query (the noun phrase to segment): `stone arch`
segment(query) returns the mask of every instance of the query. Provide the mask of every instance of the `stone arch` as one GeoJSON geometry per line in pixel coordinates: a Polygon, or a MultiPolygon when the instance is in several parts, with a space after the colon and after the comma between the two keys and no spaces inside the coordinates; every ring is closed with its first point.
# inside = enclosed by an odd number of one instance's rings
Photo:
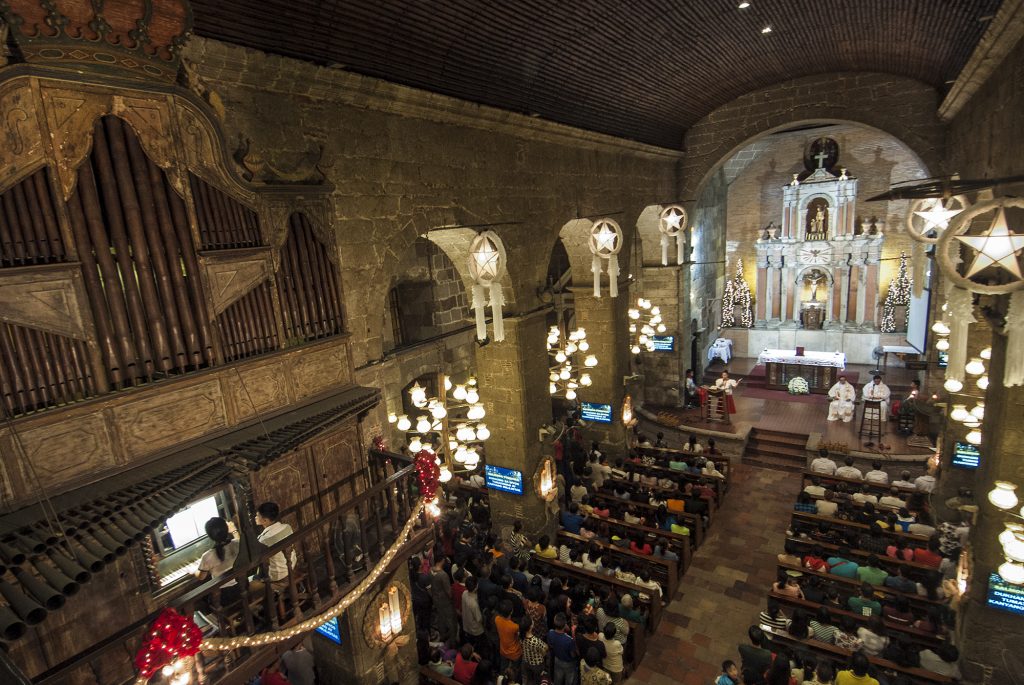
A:
{"type": "Polygon", "coordinates": [[[914,79],[879,73],[831,73],[794,79],[748,93],[714,110],[687,131],[684,142],[686,152],[681,171],[683,182],[682,196],[692,203],[698,199],[706,183],[718,168],[735,153],[759,137],[795,126],[829,123],[848,123],[875,129],[891,136],[905,146],[932,175],[943,172],[944,127],[937,115],[939,97],[936,89],[914,79]]]}
{"type": "Polygon", "coordinates": [[[646,207],[642,210],[636,221],[636,239],[639,244],[639,252],[641,256],[642,264],[637,264],[636,268],[646,265],[655,265],[661,263],[660,233],[659,226],[661,213],[667,205],[661,204],[654,204],[646,207]]]}

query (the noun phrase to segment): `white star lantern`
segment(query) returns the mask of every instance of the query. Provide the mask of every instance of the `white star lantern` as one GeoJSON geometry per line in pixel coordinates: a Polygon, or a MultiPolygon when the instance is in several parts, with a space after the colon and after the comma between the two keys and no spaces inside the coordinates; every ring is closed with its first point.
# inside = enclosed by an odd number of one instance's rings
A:
{"type": "Polygon", "coordinates": [[[1022,275],[1017,258],[1017,253],[1024,248],[1024,236],[1011,233],[1006,221],[1005,208],[1000,207],[990,228],[980,236],[957,235],[956,239],[975,250],[977,254],[966,275],[969,278],[991,266],[1003,269],[1020,280],[1022,275]]]}
{"type": "Polygon", "coordinates": [[[506,271],[506,251],[500,238],[494,231],[485,231],[475,236],[470,245],[468,264],[469,273],[474,282],[472,289],[472,304],[475,314],[477,340],[483,340],[487,337],[485,308],[488,303],[488,291],[492,315],[495,341],[504,341],[504,333],[502,307],[504,303],[501,280],[506,271]]]}
{"type": "Polygon", "coordinates": [[[671,205],[664,208],[660,214],[659,221],[659,229],[661,233],[662,265],[668,265],[668,251],[671,237],[676,239],[677,254],[676,261],[677,265],[682,265],[684,261],[685,239],[683,232],[687,226],[687,214],[684,208],[678,205],[671,205]]]}
{"type": "Polygon", "coordinates": [[[913,200],[910,205],[905,222],[908,233],[916,241],[928,244],[935,244],[954,218],[969,206],[964,196],[954,196],[947,199],[941,198],[930,198],[913,200]],[[938,234],[934,237],[927,236],[931,232],[938,234]]]}
{"type": "Polygon", "coordinates": [[[619,273],[618,254],[622,247],[623,235],[620,227],[613,219],[605,218],[597,221],[592,225],[589,241],[590,248],[593,256],[592,265],[592,270],[594,277],[594,298],[601,298],[600,281],[602,270],[602,260],[608,261],[609,293],[611,297],[618,297],[618,286],[617,281],[619,273]]]}

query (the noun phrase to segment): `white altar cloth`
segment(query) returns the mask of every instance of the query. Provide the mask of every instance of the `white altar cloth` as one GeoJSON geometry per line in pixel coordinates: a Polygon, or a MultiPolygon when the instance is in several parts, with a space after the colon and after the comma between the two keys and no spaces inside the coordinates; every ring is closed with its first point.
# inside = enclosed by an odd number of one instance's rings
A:
{"type": "Polygon", "coordinates": [[[721,358],[723,362],[728,363],[732,355],[732,350],[733,342],[731,339],[717,338],[712,344],[707,353],[708,361],[711,362],[716,356],[721,358]]]}
{"type": "Polygon", "coordinates": [[[796,350],[772,350],[766,349],[758,355],[758,364],[775,363],[797,364],[808,366],[830,366],[845,370],[846,362],[846,355],[840,352],[832,353],[827,352],[807,351],[801,356],[796,356],[796,350]]]}

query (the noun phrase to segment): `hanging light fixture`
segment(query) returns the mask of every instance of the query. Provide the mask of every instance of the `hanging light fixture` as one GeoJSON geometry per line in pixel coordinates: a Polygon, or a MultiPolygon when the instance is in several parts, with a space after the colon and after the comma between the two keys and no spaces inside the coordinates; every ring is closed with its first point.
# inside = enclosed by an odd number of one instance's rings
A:
{"type": "Polygon", "coordinates": [[[982,375],[977,379],[976,384],[977,387],[982,390],[987,390],[989,383],[989,379],[987,375],[982,375]]]}
{"type": "Polygon", "coordinates": [[[963,383],[957,379],[951,378],[947,378],[943,384],[944,389],[951,393],[957,393],[961,391],[963,387],[963,383]]]}
{"type": "Polygon", "coordinates": [[[1024,584],[1024,565],[1015,562],[1011,560],[1007,559],[1007,561],[1000,565],[998,569],[998,573],[1003,580],[1014,585],[1020,585],[1024,584]]]}
{"type": "Polygon", "coordinates": [[[398,416],[396,424],[397,429],[401,431],[409,431],[411,428],[411,423],[407,415],[403,414],[398,416]]]}
{"type": "Polygon", "coordinates": [[[659,225],[662,266],[668,266],[669,246],[672,238],[676,240],[676,265],[682,265],[685,261],[685,231],[687,224],[687,212],[681,205],[669,205],[662,210],[659,217],[659,225]]]}
{"type": "Polygon", "coordinates": [[[965,441],[974,446],[979,446],[982,442],[982,434],[978,426],[973,426],[969,431],[965,437],[965,441]]]}
{"type": "Polygon", "coordinates": [[[983,374],[985,371],[984,365],[980,357],[974,357],[964,367],[965,372],[971,375],[975,376],[983,374]]]}
{"type": "Polygon", "coordinates": [[[946,336],[950,335],[951,331],[950,327],[945,322],[940,320],[933,324],[931,328],[932,331],[941,336],[946,336]]]}
{"type": "Polygon", "coordinates": [[[976,405],[970,410],[970,414],[978,421],[983,421],[984,415],[985,406],[984,402],[979,400],[976,405]]]}
{"type": "Polygon", "coordinates": [[[580,374],[580,368],[593,368],[599,364],[596,355],[587,353],[590,347],[586,339],[586,331],[582,328],[575,329],[563,337],[562,330],[557,324],[550,328],[547,340],[547,350],[549,357],[549,390],[551,395],[561,395],[571,401],[577,400],[579,387],[588,387],[592,382],[589,373],[580,374]],[[582,364],[577,360],[582,357],[582,364]]]}
{"type": "Polygon", "coordinates": [[[941,338],[936,341],[935,346],[937,350],[942,351],[949,351],[950,345],[948,339],[941,338]]]}
{"type": "Polygon", "coordinates": [[[996,507],[1003,510],[1008,510],[1014,508],[1018,503],[1018,498],[1015,492],[1017,485],[1011,482],[998,480],[994,482],[994,488],[988,494],[988,500],[996,507]]]}
{"type": "Polygon", "coordinates": [[[962,404],[953,404],[951,413],[950,414],[950,418],[959,422],[963,422],[972,416],[967,410],[966,405],[962,404]]]}

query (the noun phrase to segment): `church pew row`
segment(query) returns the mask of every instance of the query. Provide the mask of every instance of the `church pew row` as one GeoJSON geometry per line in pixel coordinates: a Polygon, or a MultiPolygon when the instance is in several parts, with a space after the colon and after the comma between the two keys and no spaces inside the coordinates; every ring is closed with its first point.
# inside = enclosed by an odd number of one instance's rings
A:
{"type": "MultiPolygon", "coordinates": [[[[802,639],[796,638],[783,631],[765,631],[766,635],[771,643],[784,645],[792,649],[814,652],[822,656],[826,656],[843,667],[848,663],[852,653],[848,650],[813,639],[802,639]]],[[[904,675],[913,683],[921,685],[943,684],[955,682],[952,678],[932,672],[922,668],[901,666],[892,661],[878,657],[868,657],[870,663],[876,668],[899,673],[904,675]]]]}
{"type": "MultiPolygon", "coordinates": [[[[871,493],[880,495],[887,494],[891,491],[891,485],[884,485],[856,479],[820,473],[809,470],[802,471],[802,480],[801,489],[806,486],[812,484],[812,479],[817,478],[823,486],[829,489],[834,489],[834,485],[841,483],[851,486],[864,487],[868,489],[871,493]]],[[[916,488],[898,487],[901,495],[909,496],[916,494],[925,494],[917,492],[916,488]]]]}
{"type": "Polygon", "coordinates": [[[617,527],[641,536],[653,535],[654,539],[663,538],[667,540],[672,551],[679,555],[680,559],[679,570],[681,576],[689,566],[692,557],[693,541],[691,536],[675,533],[644,525],[628,523],[620,519],[595,516],[588,516],[586,527],[600,535],[608,537],[605,533],[605,527],[617,527]]]}
{"type": "Polygon", "coordinates": [[[660,621],[662,610],[662,603],[651,589],[618,579],[615,576],[589,571],[571,564],[566,564],[554,559],[546,559],[535,555],[533,559],[541,565],[547,567],[555,574],[571,577],[614,590],[620,596],[625,592],[632,594],[636,602],[647,613],[646,628],[649,633],[653,633],[660,621]]]}
{"type": "MultiPolygon", "coordinates": [[[[857,594],[862,583],[860,580],[839,576],[825,572],[814,571],[794,564],[779,561],[777,565],[779,570],[792,571],[799,571],[807,576],[816,576],[825,581],[831,582],[845,589],[848,594],[857,594]]],[[[927,612],[930,607],[940,607],[946,605],[940,600],[934,600],[916,593],[905,593],[886,586],[872,586],[875,594],[891,599],[898,597],[906,597],[913,611],[927,612]]]]}
{"type": "MultiPolygon", "coordinates": [[[[901,565],[905,565],[910,569],[912,577],[920,579],[931,573],[939,573],[939,568],[918,562],[899,560],[883,554],[874,554],[879,561],[879,567],[894,576],[901,565]]],[[[840,547],[835,544],[796,537],[787,537],[787,540],[798,545],[804,555],[816,545],[820,546],[829,556],[835,553],[840,547]]],[[[846,546],[850,553],[851,560],[863,566],[872,552],[860,549],[855,546],[846,546]]]]}
{"type": "MultiPolygon", "coordinates": [[[[591,494],[591,499],[601,504],[616,506],[634,505],[638,510],[652,514],[658,513],[658,508],[651,505],[645,501],[622,500],[610,494],[599,491],[591,494]]],[[[704,532],[702,523],[696,515],[684,512],[676,515],[690,530],[694,546],[698,547],[704,542],[704,532]]]]}
{"type": "MultiPolygon", "coordinates": [[[[876,511],[886,513],[897,513],[899,508],[897,506],[878,503],[874,505],[876,511]]],[[[863,509],[865,503],[852,500],[841,500],[833,499],[834,502],[841,505],[848,504],[857,509],[863,509]]],[[[923,509],[908,503],[908,510],[915,514],[920,513],[923,509]]],[[[825,501],[825,497],[818,495],[808,495],[813,502],[825,501]]]]}
{"type": "MultiPolygon", "coordinates": [[[[653,456],[660,459],[665,462],[672,460],[682,461],[684,460],[689,461],[694,455],[688,452],[676,449],[669,448],[649,447],[641,447],[637,449],[640,454],[653,456]]],[[[727,490],[731,481],[731,466],[728,457],[722,454],[709,455],[706,452],[696,456],[701,456],[715,463],[718,469],[724,475],[723,483],[727,490]]]]}
{"type": "MultiPolygon", "coordinates": [[[[869,525],[851,521],[847,521],[832,517],[793,511],[792,518],[793,523],[803,523],[805,527],[816,529],[819,523],[827,523],[831,529],[847,532],[855,532],[858,536],[871,530],[869,525]]],[[[895,541],[903,541],[909,546],[915,546],[919,547],[926,546],[929,538],[924,536],[907,533],[901,531],[883,530],[882,536],[895,541]]]]}
{"type": "Polygon", "coordinates": [[[560,529],[558,536],[561,541],[569,545],[576,544],[588,545],[593,544],[600,548],[602,553],[616,560],[626,561],[636,569],[645,568],[651,573],[651,579],[661,584],[667,598],[674,597],[679,584],[679,575],[677,561],[634,553],[628,549],[595,540],[586,540],[579,536],[560,529]]]}
{"type": "MultiPolygon", "coordinates": [[[[651,505],[647,502],[646,492],[652,492],[669,500],[676,492],[676,489],[645,485],[638,482],[615,478],[605,479],[601,493],[611,494],[610,490],[616,486],[622,486],[632,494],[639,492],[646,494],[643,501],[630,500],[630,503],[650,507],[656,512],[658,508],[651,505]]],[[[713,501],[702,500],[707,503],[707,524],[708,528],[713,523],[714,513],[717,508],[713,501]]],[[[684,517],[692,517],[695,523],[698,515],[689,512],[683,512],[684,517]]]]}
{"type": "MultiPolygon", "coordinates": [[[[628,466],[652,469],[659,475],[678,475],[691,482],[696,483],[704,479],[715,491],[717,500],[721,502],[728,488],[727,480],[669,468],[669,461],[682,461],[688,456],[692,459],[693,455],[683,452],[678,452],[678,457],[674,454],[670,457],[650,454],[658,448],[642,448],[639,453],[644,456],[652,456],[657,460],[654,465],[630,464],[628,466]]],[[[725,473],[719,465],[719,471],[725,473]]]]}
{"type": "MultiPolygon", "coordinates": [[[[868,625],[870,618],[844,608],[827,605],[774,592],[770,592],[768,597],[787,607],[804,609],[812,619],[820,607],[824,606],[828,608],[833,619],[844,616],[850,616],[859,627],[868,625]]],[[[883,621],[889,638],[900,638],[924,647],[932,648],[944,642],[943,638],[931,633],[917,628],[888,621],[883,621]]]]}
{"type": "Polygon", "coordinates": [[[675,483],[681,488],[688,482],[694,485],[703,482],[707,483],[715,493],[714,504],[715,511],[720,506],[724,495],[721,479],[712,478],[698,474],[672,469],[665,465],[646,465],[637,463],[625,465],[624,470],[633,471],[642,475],[653,476],[659,478],[667,478],[675,483]]]}

